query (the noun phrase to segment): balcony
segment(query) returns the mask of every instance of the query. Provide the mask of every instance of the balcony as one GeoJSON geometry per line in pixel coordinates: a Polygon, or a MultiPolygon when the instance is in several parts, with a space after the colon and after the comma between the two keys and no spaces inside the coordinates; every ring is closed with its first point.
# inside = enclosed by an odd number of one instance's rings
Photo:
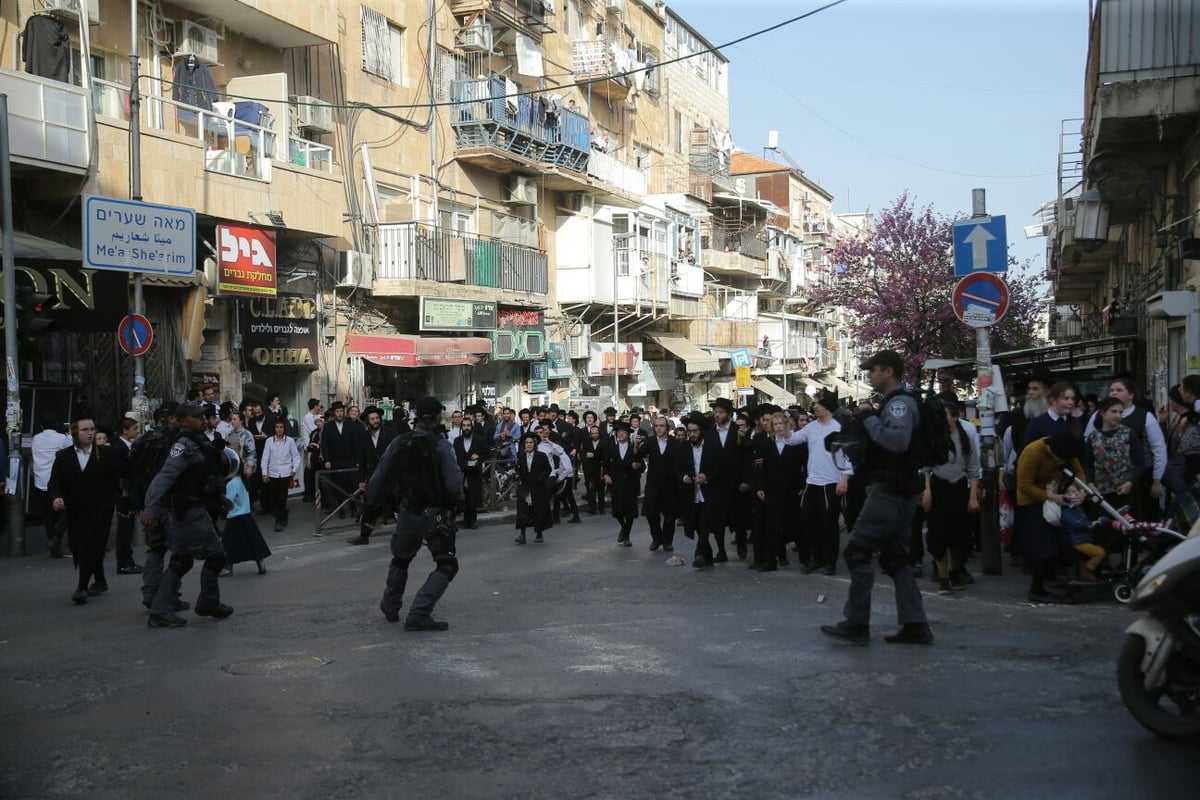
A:
{"type": "Polygon", "coordinates": [[[587,174],[598,182],[592,185],[605,191],[608,196],[605,200],[617,201],[609,204],[622,205],[635,208],[641,204],[647,193],[647,184],[645,175],[642,171],[624,164],[609,154],[593,151],[590,156],[587,165],[587,174]]]}
{"type": "Polygon", "coordinates": [[[714,227],[708,234],[702,237],[702,262],[705,269],[712,272],[740,275],[765,276],[767,269],[767,259],[768,247],[766,242],[757,231],[752,229],[738,232],[732,232],[714,227]]]}
{"type": "Polygon", "coordinates": [[[1085,93],[1086,133],[1093,137],[1088,149],[1091,153],[1140,150],[1162,150],[1186,140],[1195,128],[1200,109],[1200,9],[1194,2],[1168,3],[1139,0],[1105,0],[1097,4],[1091,25],[1085,93]]]}
{"type": "Polygon", "coordinates": [[[584,41],[576,40],[573,44],[573,74],[577,79],[587,81],[586,85],[580,87],[582,91],[611,102],[620,102],[625,100],[630,93],[631,85],[629,76],[609,77],[616,74],[627,72],[632,66],[619,44],[605,40],[584,41]]]}
{"type": "Polygon", "coordinates": [[[414,295],[412,287],[390,287],[380,281],[408,281],[417,280],[497,289],[525,294],[546,294],[549,288],[547,256],[543,251],[497,239],[462,233],[417,223],[395,223],[379,225],[375,294],[414,295]]]}
{"type": "Polygon", "coordinates": [[[673,260],[671,268],[671,294],[698,298],[703,296],[705,291],[704,282],[704,270],[696,264],[682,260],[673,260]]]}
{"type": "Polygon", "coordinates": [[[566,108],[559,108],[556,114],[545,113],[539,99],[526,94],[506,98],[506,81],[501,78],[459,81],[452,85],[451,123],[455,133],[458,159],[501,173],[561,168],[585,174],[591,151],[590,123],[585,116],[566,108]]]}
{"type": "MultiPolygon", "coordinates": [[[[289,229],[333,236],[343,233],[341,176],[335,174],[331,147],[289,135],[287,144],[288,162],[276,159],[277,134],[273,129],[214,111],[183,104],[155,92],[142,95],[142,164],[144,193],[148,200],[193,208],[202,214],[227,219],[246,220],[247,211],[264,208],[264,192],[279,198],[306,198],[303,203],[280,203],[289,229]]],[[[93,81],[100,152],[108,157],[102,158],[101,171],[102,193],[120,197],[127,187],[115,184],[127,171],[129,96],[128,87],[102,80],[93,81]]],[[[216,104],[233,114],[238,103],[216,104]]],[[[150,88],[158,88],[151,79],[145,80],[150,88]]]]}
{"type": "Polygon", "coordinates": [[[0,93],[8,95],[10,146],[11,159],[16,164],[78,174],[88,173],[91,153],[91,140],[88,128],[88,100],[86,90],[70,84],[4,68],[0,73],[0,93]]]}
{"type": "Polygon", "coordinates": [[[171,5],[187,9],[198,16],[223,22],[229,33],[235,32],[278,49],[325,45],[338,41],[338,13],[335,4],[319,3],[299,3],[294,0],[171,0],[171,5]]]}
{"type": "Polygon", "coordinates": [[[504,30],[514,29],[529,34],[539,41],[544,34],[554,32],[543,0],[450,0],[449,4],[453,14],[460,17],[465,15],[482,14],[481,20],[491,24],[497,36],[504,30]]]}

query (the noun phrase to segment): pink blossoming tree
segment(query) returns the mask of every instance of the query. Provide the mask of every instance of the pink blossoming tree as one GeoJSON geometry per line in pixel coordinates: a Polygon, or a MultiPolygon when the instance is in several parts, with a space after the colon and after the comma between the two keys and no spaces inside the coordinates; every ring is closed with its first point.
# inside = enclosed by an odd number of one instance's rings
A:
{"type": "MultiPolygon", "coordinates": [[[[915,375],[928,358],[969,358],[975,356],[976,333],[956,318],[951,303],[955,283],[951,219],[935,214],[931,206],[918,209],[906,193],[876,216],[874,230],[867,237],[837,241],[830,256],[837,268],[830,285],[813,290],[814,300],[846,309],[850,314],[849,328],[864,355],[882,348],[896,349],[909,365],[910,375],[915,375]]],[[[993,353],[1039,345],[1039,279],[1011,271],[1005,276],[1011,300],[1005,317],[991,328],[993,353]]],[[[1010,267],[1019,266],[1010,257],[1010,267]]]]}

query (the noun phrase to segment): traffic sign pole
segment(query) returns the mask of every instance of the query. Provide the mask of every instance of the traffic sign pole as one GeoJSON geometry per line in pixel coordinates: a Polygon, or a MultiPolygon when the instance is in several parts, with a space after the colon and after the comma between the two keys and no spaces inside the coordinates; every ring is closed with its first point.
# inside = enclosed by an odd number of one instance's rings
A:
{"type": "MultiPolygon", "coordinates": [[[[1001,550],[999,537],[998,502],[999,482],[998,477],[993,394],[990,390],[992,385],[992,353],[990,339],[990,325],[976,327],[977,390],[979,394],[977,405],[981,419],[981,454],[982,476],[980,494],[980,511],[981,571],[987,575],[1001,575],[1001,550]]],[[[986,217],[986,189],[978,188],[972,190],[973,218],[986,217]]]]}

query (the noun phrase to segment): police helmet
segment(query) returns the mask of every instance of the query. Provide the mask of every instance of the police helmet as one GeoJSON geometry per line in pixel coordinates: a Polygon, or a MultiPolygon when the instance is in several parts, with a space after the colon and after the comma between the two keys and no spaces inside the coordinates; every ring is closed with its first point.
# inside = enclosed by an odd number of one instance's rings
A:
{"type": "Polygon", "coordinates": [[[241,461],[239,456],[236,451],[231,448],[226,447],[221,454],[222,467],[225,469],[225,479],[233,478],[239,474],[241,467],[241,461]]]}

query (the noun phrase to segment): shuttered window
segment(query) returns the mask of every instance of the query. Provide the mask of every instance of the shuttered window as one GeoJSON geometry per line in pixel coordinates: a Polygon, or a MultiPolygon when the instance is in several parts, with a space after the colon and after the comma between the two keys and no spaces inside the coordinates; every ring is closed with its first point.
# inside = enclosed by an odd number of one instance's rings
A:
{"type": "Polygon", "coordinates": [[[402,47],[403,29],[390,23],[383,14],[363,5],[361,9],[362,47],[362,67],[364,71],[394,82],[400,82],[403,75],[402,47]]]}

